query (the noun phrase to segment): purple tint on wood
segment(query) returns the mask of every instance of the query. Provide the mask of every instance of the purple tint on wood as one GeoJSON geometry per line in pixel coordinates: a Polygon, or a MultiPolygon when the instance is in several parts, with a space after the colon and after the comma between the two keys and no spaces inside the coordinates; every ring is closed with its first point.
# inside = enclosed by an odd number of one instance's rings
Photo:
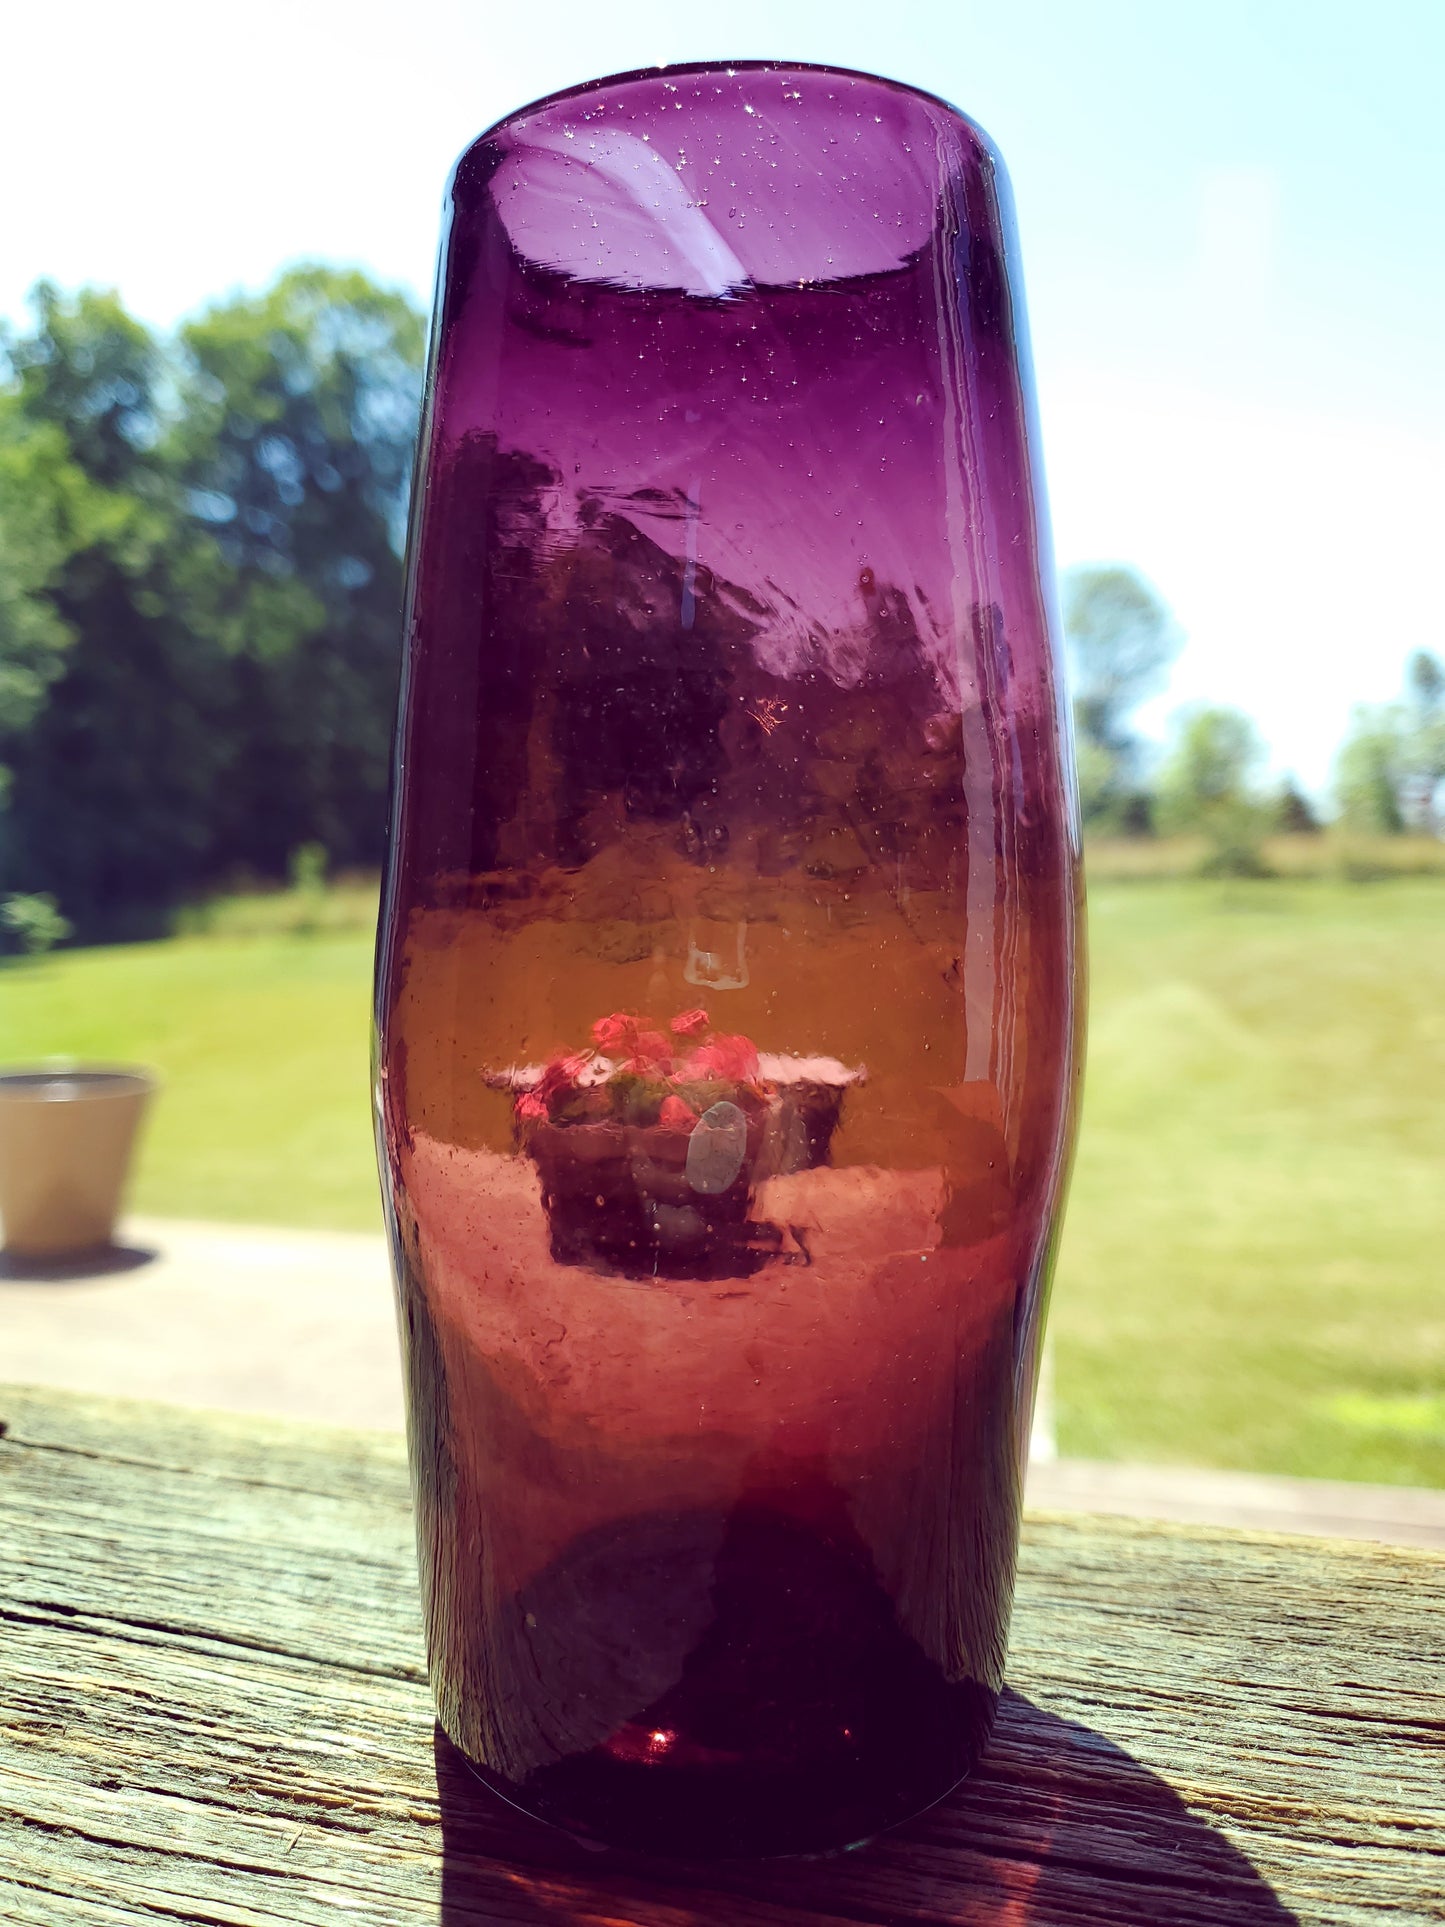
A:
{"type": "Polygon", "coordinates": [[[583,1833],[688,1851],[786,1851],[854,1840],[938,1798],[977,1756],[1000,1683],[1029,1407],[1071,1133],[1077,1026],[1077,845],[1018,281],[1002,169],[986,138],[945,103],[857,73],[762,66],[663,70],[599,83],[520,111],[469,148],[453,177],[414,514],[396,807],[378,976],[381,1145],[402,1297],[433,1676],[446,1729],[508,1796],[583,1833]],[[673,1047],[668,1020],[708,1022],[723,1054],[673,1047]],[[630,1025],[633,1054],[598,1055],[590,1040],[630,1025]]]}

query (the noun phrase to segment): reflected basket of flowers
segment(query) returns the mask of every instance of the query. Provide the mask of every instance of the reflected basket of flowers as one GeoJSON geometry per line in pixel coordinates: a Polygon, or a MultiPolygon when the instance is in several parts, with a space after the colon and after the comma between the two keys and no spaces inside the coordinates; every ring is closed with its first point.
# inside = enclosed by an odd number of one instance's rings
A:
{"type": "Polygon", "coordinates": [[[714,1031],[705,1009],[683,1011],[664,1027],[646,1017],[618,1011],[594,1023],[592,1048],[505,1072],[491,1081],[511,1089],[518,1145],[537,1165],[553,1260],[631,1277],[723,1278],[749,1275],[772,1257],[807,1263],[806,1236],[753,1217],[757,1188],[765,1178],[784,1176],[826,1163],[846,1090],[864,1076],[833,1059],[761,1054],[751,1038],[714,1031]]]}

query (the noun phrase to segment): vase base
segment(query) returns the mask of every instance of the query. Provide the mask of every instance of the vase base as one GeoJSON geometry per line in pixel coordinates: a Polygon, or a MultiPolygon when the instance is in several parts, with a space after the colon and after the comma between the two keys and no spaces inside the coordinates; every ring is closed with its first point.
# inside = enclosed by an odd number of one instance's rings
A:
{"type": "Polygon", "coordinates": [[[471,1759],[484,1782],[515,1806],[576,1836],[615,1847],[686,1858],[746,1858],[815,1854],[849,1848],[931,1807],[965,1777],[987,1744],[998,1693],[977,1680],[951,1681],[899,1624],[893,1603],[853,1546],[768,1508],[747,1507],[727,1518],[707,1575],[687,1575],[712,1527],[702,1515],[635,1523],[608,1546],[588,1544],[542,1577],[518,1603],[524,1623],[535,1627],[533,1654],[572,1704],[598,1705],[645,1649],[660,1650],[671,1618],[693,1618],[697,1627],[675,1683],[593,1743],[514,1779],[471,1759]],[[630,1594],[646,1571],[658,1625],[649,1625],[630,1594]]]}
{"type": "Polygon", "coordinates": [[[979,1688],[983,1700],[968,1763],[930,1787],[911,1785],[905,1791],[889,1785],[835,1791],[814,1781],[748,1775],[746,1782],[704,1768],[694,1774],[674,1772],[660,1788],[649,1768],[598,1768],[568,1761],[517,1786],[458,1751],[460,1759],[487,1789],[527,1816],[552,1825],[586,1845],[686,1860],[745,1860],[811,1858],[853,1851],[934,1807],[967,1778],[985,1748],[996,1702],[979,1688]]]}

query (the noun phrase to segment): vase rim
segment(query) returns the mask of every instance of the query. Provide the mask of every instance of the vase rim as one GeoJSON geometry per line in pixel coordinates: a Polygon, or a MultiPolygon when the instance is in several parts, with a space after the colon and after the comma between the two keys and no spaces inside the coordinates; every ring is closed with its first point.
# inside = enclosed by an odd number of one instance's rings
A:
{"type": "Polygon", "coordinates": [[[667,63],[610,73],[554,90],[528,100],[487,125],[463,146],[457,166],[474,147],[544,109],[634,83],[683,76],[734,76],[742,74],[799,73],[846,81],[860,81],[883,87],[945,111],[969,129],[997,162],[999,153],[990,135],[974,118],[942,95],[912,83],[864,69],[810,60],[766,59],[712,60],[667,63]]]}
{"type": "Polygon", "coordinates": [[[986,134],[951,104],[907,84],[857,70],[771,61],[666,65],[590,80],[517,109],[477,137],[459,156],[447,189],[449,212],[479,193],[493,202],[496,220],[520,259],[583,284],[724,300],[761,288],[849,282],[905,267],[933,233],[955,169],[1002,175],[1001,160],[986,134]]]}

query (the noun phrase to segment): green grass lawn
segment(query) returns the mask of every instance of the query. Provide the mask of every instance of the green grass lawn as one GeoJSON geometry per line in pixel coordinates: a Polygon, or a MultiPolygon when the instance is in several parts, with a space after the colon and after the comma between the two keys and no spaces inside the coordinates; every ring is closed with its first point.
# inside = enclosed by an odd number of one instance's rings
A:
{"type": "Polygon", "coordinates": [[[1091,1023],[1085,1115],[1054,1302],[1061,1446],[1070,1453],[1445,1486],[1445,1295],[1441,1289],[1445,1185],[1445,885],[1426,880],[1353,885],[1322,882],[1109,884],[1091,890],[1091,1023]]]}
{"type": "MultiPolygon", "coordinates": [[[[1445,1485],[1445,1295],[1439,1287],[1445,1193],[1445,884],[1423,877],[1356,885],[1319,878],[1276,882],[1098,881],[1091,891],[1092,1015],[1086,1111],[1054,1304],[1061,1448],[1071,1454],[1445,1485]]],[[[218,919],[207,933],[139,947],[74,952],[0,973],[0,1056],[12,1061],[57,1052],[154,1063],[167,1083],[143,1151],[135,1204],[152,1213],[353,1228],[379,1224],[365,1087],[370,938],[361,913],[322,920],[311,935],[288,934],[280,917],[218,919]]]]}
{"type": "Polygon", "coordinates": [[[164,1087],[147,1125],[131,1204],[139,1211],[175,1216],[341,1228],[381,1228],[370,1120],[367,1049],[372,939],[364,929],[331,934],[182,937],[163,942],[67,952],[0,974],[0,1058],[25,1062],[52,1052],[146,1064],[158,1070],[164,1087]]]}

